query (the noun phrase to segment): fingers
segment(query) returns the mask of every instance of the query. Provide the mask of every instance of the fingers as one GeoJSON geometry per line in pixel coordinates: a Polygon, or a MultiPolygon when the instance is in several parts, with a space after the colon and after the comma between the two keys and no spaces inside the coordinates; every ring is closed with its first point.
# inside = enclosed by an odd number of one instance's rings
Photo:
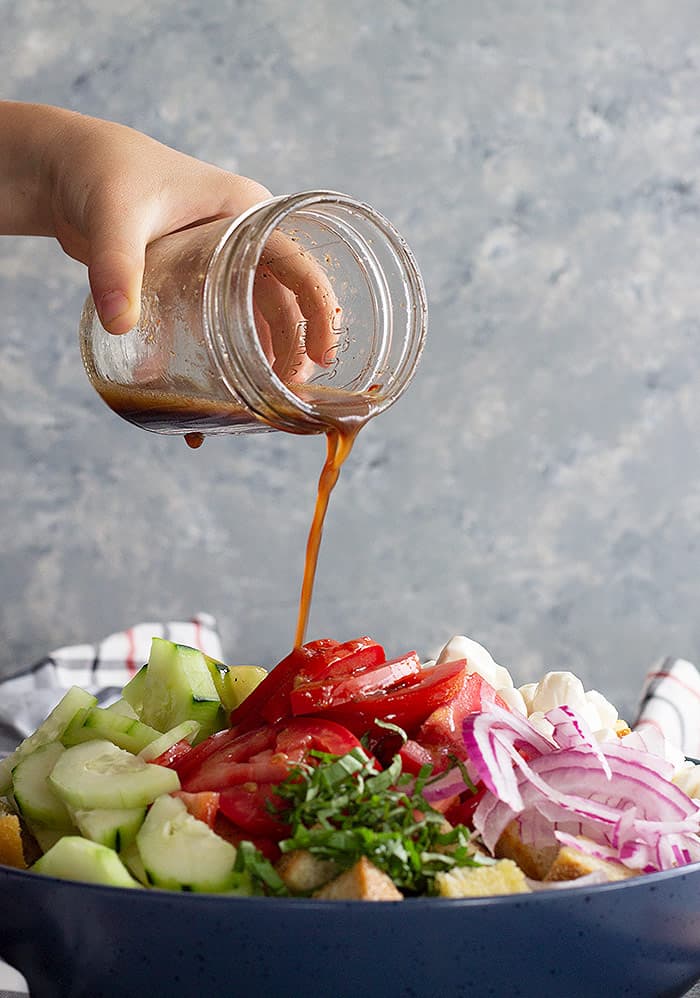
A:
{"type": "Polygon", "coordinates": [[[88,271],[91,290],[100,321],[106,330],[115,334],[123,334],[138,324],[147,234],[143,221],[133,219],[116,204],[111,203],[105,207],[96,211],[90,221],[88,271]]]}
{"type": "Polygon", "coordinates": [[[261,347],[270,366],[274,365],[274,352],[272,342],[272,337],[269,325],[257,306],[254,300],[254,316],[256,328],[261,347]]]}
{"type": "Polygon", "coordinates": [[[310,253],[304,250],[288,236],[278,231],[270,237],[261,260],[280,283],[293,292],[306,323],[306,354],[318,364],[327,368],[333,362],[338,342],[337,326],[341,311],[333,288],[323,267],[310,253]]]}
{"type": "Polygon", "coordinates": [[[265,345],[261,332],[266,328],[270,338],[270,343],[273,356],[272,365],[274,371],[281,380],[290,382],[298,372],[300,363],[305,354],[305,333],[306,323],[293,293],[281,284],[268,268],[262,265],[257,268],[253,292],[255,311],[261,315],[265,325],[262,330],[259,324],[258,329],[264,349],[265,345]]]}

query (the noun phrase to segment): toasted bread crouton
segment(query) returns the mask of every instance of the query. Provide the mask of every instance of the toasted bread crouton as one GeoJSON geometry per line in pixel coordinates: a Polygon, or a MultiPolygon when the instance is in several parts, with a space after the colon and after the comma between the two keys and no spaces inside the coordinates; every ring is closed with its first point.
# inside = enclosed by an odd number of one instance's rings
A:
{"type": "Polygon", "coordinates": [[[520,835],[517,822],[513,821],[506,828],[496,844],[495,853],[497,858],[511,859],[519,866],[526,876],[536,880],[543,880],[559,852],[559,846],[549,846],[538,849],[531,845],[524,843],[520,835]]]}
{"type": "Polygon", "coordinates": [[[619,863],[608,861],[587,855],[572,847],[562,846],[559,850],[557,856],[544,879],[546,881],[557,881],[572,880],[596,872],[603,874],[608,881],[618,881],[636,875],[634,871],[619,863]]]}
{"type": "Polygon", "coordinates": [[[332,861],[319,858],[307,850],[295,850],[283,855],[276,865],[276,870],[287,887],[292,893],[306,893],[316,890],[337,876],[338,870],[337,865],[332,861]]]}
{"type": "Polygon", "coordinates": [[[366,857],[362,857],[354,866],[317,891],[313,896],[320,899],[341,900],[394,901],[402,900],[403,896],[389,877],[370,862],[366,857]]]}
{"type": "Polygon", "coordinates": [[[474,897],[526,893],[530,892],[525,875],[521,869],[511,859],[502,859],[492,864],[480,866],[456,868],[437,874],[435,880],[440,896],[457,898],[462,897],[474,897]]]}
{"type": "Polygon", "coordinates": [[[5,814],[0,817],[0,864],[23,869],[27,868],[27,863],[25,859],[20,822],[17,815],[5,814]]]}

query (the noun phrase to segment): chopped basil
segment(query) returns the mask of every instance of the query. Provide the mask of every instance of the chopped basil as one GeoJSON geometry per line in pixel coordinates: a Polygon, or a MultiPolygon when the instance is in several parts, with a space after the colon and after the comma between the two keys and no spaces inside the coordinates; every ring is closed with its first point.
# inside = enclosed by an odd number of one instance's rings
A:
{"type": "Polygon", "coordinates": [[[377,771],[375,762],[359,747],[340,757],[314,751],[315,764],[302,763],[274,791],[284,803],[277,811],[278,816],[291,827],[291,835],[279,844],[283,853],[304,848],[320,858],[333,860],[340,870],[347,869],[364,856],[386,873],[400,889],[409,894],[424,894],[433,892],[435,874],[454,867],[479,865],[470,847],[470,831],[462,825],[446,830],[445,818],[424,799],[423,791],[430,778],[432,767],[424,766],[417,778],[403,773],[398,754],[387,769],[377,771]]]}

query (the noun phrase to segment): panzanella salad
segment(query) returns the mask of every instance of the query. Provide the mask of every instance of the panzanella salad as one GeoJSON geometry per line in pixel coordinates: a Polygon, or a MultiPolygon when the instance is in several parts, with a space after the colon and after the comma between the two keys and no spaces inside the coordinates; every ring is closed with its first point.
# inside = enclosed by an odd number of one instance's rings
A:
{"type": "Polygon", "coordinates": [[[88,692],[72,687],[34,734],[0,764],[0,862],[47,875],[117,886],[235,894],[378,900],[430,895],[466,898],[621,879],[700,861],[700,771],[657,734],[631,732],[608,701],[569,673],[548,673],[540,681],[515,689],[511,676],[479,644],[459,635],[448,643],[435,661],[422,664],[414,651],[389,661],[383,648],[367,636],[343,643],[324,638],[295,649],[270,672],[251,667],[227,667],[195,649],[154,638],[148,663],[124,686],[121,699],[103,709],[88,692]]]}

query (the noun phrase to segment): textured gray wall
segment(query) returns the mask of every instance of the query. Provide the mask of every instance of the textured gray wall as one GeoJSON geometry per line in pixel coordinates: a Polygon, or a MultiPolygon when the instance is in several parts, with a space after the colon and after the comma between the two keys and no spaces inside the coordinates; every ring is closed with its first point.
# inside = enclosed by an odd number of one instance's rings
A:
{"type": "MultiPolygon", "coordinates": [[[[411,646],[428,653],[457,630],[482,640],[523,681],[548,668],[569,668],[629,706],[649,660],[666,651],[700,659],[700,576],[698,572],[700,379],[700,5],[695,1],[478,0],[438,2],[222,0],[212,3],[112,0],[3,0],[0,69],[5,97],[52,102],[131,124],[176,147],[261,180],[277,192],[330,186],[368,200],[393,219],[417,253],[431,300],[431,337],[418,378],[407,396],[361,436],[331,506],[311,623],[311,635],[373,634],[397,654],[411,646]]],[[[1,516],[0,671],[9,672],[58,644],[93,638],[138,620],[208,609],[218,616],[230,659],[270,664],[291,642],[307,527],[323,443],[281,435],[213,440],[195,454],[178,441],[140,432],[106,411],[82,373],[75,330],[86,285],[84,271],[47,240],[0,239],[1,516]]]]}

